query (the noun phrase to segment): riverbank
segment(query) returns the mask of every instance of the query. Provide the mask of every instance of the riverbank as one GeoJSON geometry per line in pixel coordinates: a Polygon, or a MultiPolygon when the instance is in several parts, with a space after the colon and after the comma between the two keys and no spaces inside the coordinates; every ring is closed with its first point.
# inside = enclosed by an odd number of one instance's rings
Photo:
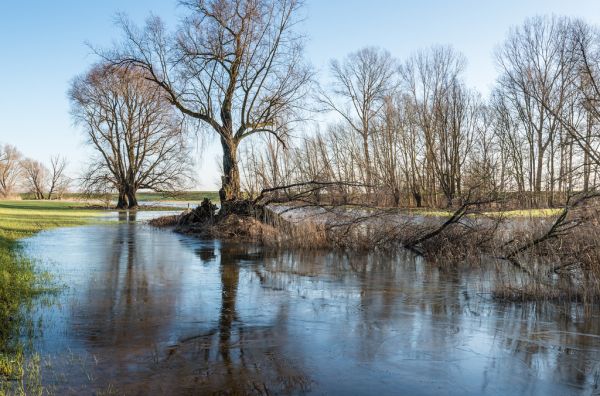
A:
{"type": "MultiPolygon", "coordinates": [[[[18,332],[25,324],[26,319],[23,314],[23,309],[29,305],[35,297],[53,290],[51,276],[47,273],[38,271],[34,262],[23,254],[20,239],[31,236],[38,232],[52,228],[77,226],[92,222],[101,212],[90,209],[88,203],[81,203],[54,201],[22,201],[0,201],[0,383],[20,383],[25,375],[23,351],[18,342],[18,332]]],[[[0,386],[1,393],[4,386],[0,386]]]]}
{"type": "MultiPolygon", "coordinates": [[[[337,248],[368,251],[383,248],[403,247],[402,238],[410,238],[410,233],[418,235],[430,228],[435,228],[455,215],[454,211],[423,208],[387,208],[355,206],[332,206],[306,205],[292,204],[273,204],[258,207],[250,214],[228,214],[223,217],[217,213],[205,217],[200,206],[186,210],[181,213],[152,219],[150,225],[161,228],[171,228],[178,232],[193,235],[200,238],[212,238],[232,241],[257,243],[268,246],[327,248],[337,248]]],[[[528,222],[531,226],[544,223],[559,215],[562,209],[527,209],[496,211],[479,211],[475,213],[464,213],[465,220],[473,223],[490,222],[509,222],[513,224],[528,222]]]]}

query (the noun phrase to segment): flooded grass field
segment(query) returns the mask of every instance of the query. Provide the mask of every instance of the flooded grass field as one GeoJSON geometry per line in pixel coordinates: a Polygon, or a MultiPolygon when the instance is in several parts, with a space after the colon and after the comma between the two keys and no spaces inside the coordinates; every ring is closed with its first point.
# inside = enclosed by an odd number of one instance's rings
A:
{"type": "Polygon", "coordinates": [[[120,222],[44,231],[24,241],[25,251],[53,274],[64,287],[51,304],[39,304],[34,313],[37,328],[29,347],[39,355],[42,385],[52,394],[194,394],[211,393],[240,394],[483,394],[496,395],[519,394],[559,395],[598,394],[600,390],[600,315],[592,309],[584,312],[578,306],[500,303],[491,299],[489,292],[495,271],[435,267],[410,254],[348,254],[327,252],[271,251],[255,246],[199,240],[151,227],[123,214],[120,222]]]}

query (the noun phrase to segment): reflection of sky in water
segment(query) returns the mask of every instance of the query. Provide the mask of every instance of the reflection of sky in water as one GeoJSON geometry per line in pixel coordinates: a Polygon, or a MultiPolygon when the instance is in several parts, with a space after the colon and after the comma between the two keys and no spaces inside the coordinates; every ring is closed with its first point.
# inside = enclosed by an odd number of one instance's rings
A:
{"type": "MultiPolygon", "coordinates": [[[[215,390],[225,386],[240,391],[287,393],[312,390],[317,393],[388,394],[402,392],[412,394],[572,394],[597,392],[600,331],[598,316],[585,320],[574,319],[560,308],[493,304],[482,291],[480,272],[437,269],[409,255],[396,256],[295,252],[262,252],[257,248],[200,241],[133,222],[45,231],[27,241],[26,248],[69,287],[58,298],[59,304],[37,310],[43,321],[43,333],[34,342],[40,353],[56,360],[55,368],[69,367],[65,354],[93,355],[96,383],[111,381],[126,392],[215,390]]],[[[51,380],[58,388],[82,381],[75,369],[61,380],[51,380]]]]}

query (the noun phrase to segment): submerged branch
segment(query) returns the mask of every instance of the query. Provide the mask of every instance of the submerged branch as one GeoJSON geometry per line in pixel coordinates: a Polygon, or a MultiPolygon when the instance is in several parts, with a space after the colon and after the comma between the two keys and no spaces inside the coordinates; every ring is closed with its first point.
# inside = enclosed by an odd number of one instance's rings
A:
{"type": "MultiPolygon", "coordinates": [[[[588,220],[585,216],[569,220],[568,216],[574,209],[590,199],[600,196],[600,192],[590,192],[581,194],[577,196],[573,195],[569,197],[562,211],[545,233],[523,244],[515,247],[499,258],[507,260],[519,267],[526,270],[526,267],[521,264],[517,259],[518,255],[530,250],[547,241],[555,239],[565,235],[588,220]]],[[[505,248],[515,240],[511,240],[504,245],[505,248]]]]}

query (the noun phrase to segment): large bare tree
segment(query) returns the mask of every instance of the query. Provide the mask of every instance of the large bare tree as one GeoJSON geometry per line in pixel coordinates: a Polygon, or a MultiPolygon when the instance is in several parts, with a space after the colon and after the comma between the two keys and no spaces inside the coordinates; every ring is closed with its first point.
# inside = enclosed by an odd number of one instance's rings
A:
{"type": "Polygon", "coordinates": [[[181,2],[188,12],[176,33],[169,34],[159,18],[150,18],[144,29],[140,30],[130,24],[124,17],[120,20],[126,38],[122,46],[114,51],[102,54],[114,64],[134,66],[146,71],[149,80],[162,89],[170,102],[184,114],[199,121],[205,131],[211,131],[218,136],[223,150],[221,200],[223,204],[240,198],[240,173],[238,167],[238,146],[243,139],[256,133],[269,133],[283,143],[291,122],[298,119],[311,74],[303,59],[303,38],[294,31],[301,5],[301,0],[190,0],[181,2]]]}
{"type": "Polygon", "coordinates": [[[592,166],[597,169],[600,164],[600,134],[598,128],[600,121],[600,33],[596,27],[591,26],[580,20],[564,20],[563,38],[557,44],[566,55],[561,64],[561,79],[568,85],[565,95],[567,106],[563,106],[531,88],[529,92],[536,102],[544,108],[558,122],[561,129],[565,131],[570,141],[582,152],[583,162],[583,188],[586,192],[592,183],[590,179],[592,166]],[[572,114],[578,112],[581,116],[577,117],[572,114]]]}
{"type": "Polygon", "coordinates": [[[109,184],[119,193],[118,208],[137,207],[136,193],[140,189],[150,189],[158,191],[174,190],[182,187],[188,180],[190,163],[181,115],[169,103],[162,89],[149,81],[148,70],[136,67],[128,68],[106,64],[95,65],[88,73],[74,79],[70,92],[73,118],[82,127],[97,154],[84,177],[84,184],[89,190],[109,184]]]}

